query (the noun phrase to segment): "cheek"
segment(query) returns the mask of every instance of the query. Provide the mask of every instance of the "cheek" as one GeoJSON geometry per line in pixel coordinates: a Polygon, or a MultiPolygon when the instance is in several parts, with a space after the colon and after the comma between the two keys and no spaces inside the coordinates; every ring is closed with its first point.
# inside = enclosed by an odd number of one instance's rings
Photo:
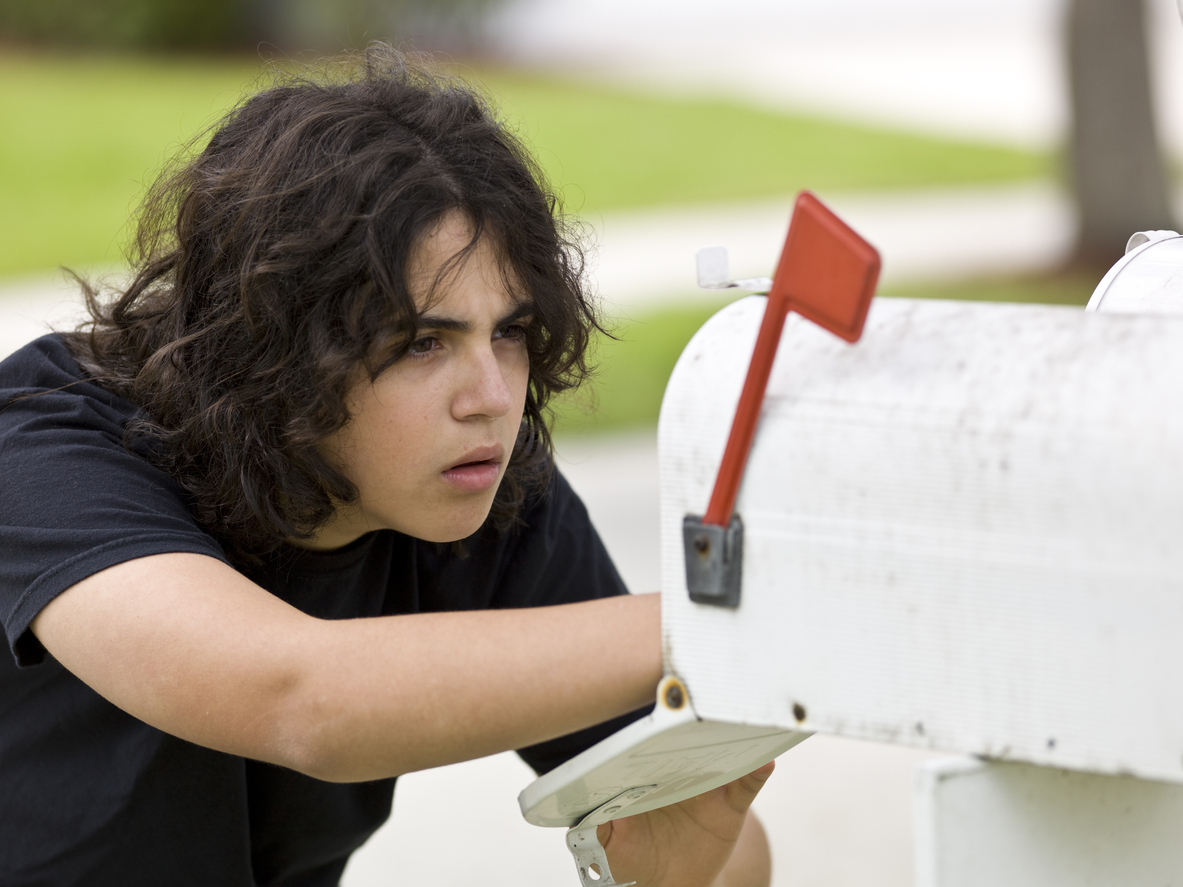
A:
{"type": "Polygon", "coordinates": [[[506,374],[507,383],[513,392],[517,403],[522,404],[524,403],[530,379],[530,363],[528,354],[523,348],[513,361],[506,374]]]}
{"type": "Polygon", "coordinates": [[[390,503],[406,501],[406,496],[416,494],[433,463],[432,443],[421,429],[416,429],[412,423],[392,425],[385,434],[380,427],[371,427],[364,439],[357,439],[349,460],[346,475],[358,490],[363,507],[388,507],[390,503]]]}
{"type": "Polygon", "coordinates": [[[416,445],[423,437],[423,410],[399,388],[405,387],[388,383],[374,385],[369,396],[352,411],[353,415],[341,453],[346,464],[353,469],[352,481],[360,486],[371,483],[392,471],[395,466],[405,465],[416,449],[416,445]]]}

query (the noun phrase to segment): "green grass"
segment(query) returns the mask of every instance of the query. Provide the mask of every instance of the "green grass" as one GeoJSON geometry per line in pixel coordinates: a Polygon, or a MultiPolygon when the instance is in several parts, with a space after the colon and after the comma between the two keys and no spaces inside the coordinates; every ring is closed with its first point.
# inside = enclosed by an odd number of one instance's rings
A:
{"type": "MultiPolygon", "coordinates": [[[[585,388],[561,400],[556,407],[556,434],[569,435],[615,431],[656,425],[665,385],[681,352],[699,327],[730,300],[703,302],[700,296],[689,300],[694,307],[663,307],[641,314],[634,319],[622,322],[613,330],[617,340],[598,339],[595,355],[599,370],[595,378],[585,388]]],[[[1083,273],[996,278],[892,287],[882,291],[881,296],[1085,305],[1100,275],[1083,273]]]]}
{"type": "Polygon", "coordinates": [[[935,138],[812,117],[777,113],[722,100],[661,97],[579,82],[546,80],[503,73],[485,73],[481,78],[493,95],[502,96],[501,107],[507,118],[519,121],[519,133],[533,149],[570,210],[587,213],[638,205],[703,203],[794,193],[804,187],[819,190],[905,188],[1008,181],[1052,175],[1052,156],[998,146],[935,138]]]}
{"type": "Polygon", "coordinates": [[[118,261],[129,218],[144,190],[170,155],[237,101],[244,84],[256,76],[256,67],[246,62],[210,61],[151,62],[137,59],[95,56],[52,57],[0,55],[0,274],[51,269],[59,265],[85,265],[118,261]]]}
{"type": "MultiPolygon", "coordinates": [[[[636,206],[740,199],[789,193],[805,186],[824,190],[903,187],[1011,180],[1049,174],[1053,161],[1047,156],[990,146],[949,141],[758,110],[723,101],[655,98],[619,89],[488,70],[479,75],[562,192],[567,209],[589,213],[636,206]]],[[[129,231],[127,219],[158,169],[180,146],[229,108],[258,76],[258,59],[168,59],[159,57],[19,54],[0,54],[0,275],[117,262],[129,231]]]]}
{"type": "Polygon", "coordinates": [[[638,427],[655,424],[666,384],[676,361],[694,333],[731,299],[703,301],[698,296],[692,302],[693,307],[664,307],[640,314],[634,319],[618,322],[610,328],[615,338],[597,337],[592,352],[597,371],[592,380],[582,388],[561,398],[556,407],[556,432],[560,434],[578,434],[638,427]]]}
{"type": "Polygon", "coordinates": [[[884,289],[881,294],[885,296],[896,296],[998,302],[1021,302],[1084,306],[1103,275],[1103,270],[1095,272],[1083,271],[1036,275],[1023,275],[965,280],[955,282],[896,285],[884,289]]]}

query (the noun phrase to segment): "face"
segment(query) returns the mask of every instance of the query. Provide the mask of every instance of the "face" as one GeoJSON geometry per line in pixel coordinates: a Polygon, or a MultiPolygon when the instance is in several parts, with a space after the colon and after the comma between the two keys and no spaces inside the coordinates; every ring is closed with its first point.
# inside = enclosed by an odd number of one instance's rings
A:
{"type": "Polygon", "coordinates": [[[325,450],[359,491],[359,503],[341,511],[318,534],[311,547],[324,549],[342,546],[370,530],[389,528],[429,541],[448,542],[469,536],[483,524],[505,472],[522,419],[529,375],[525,331],[531,320],[532,306],[508,293],[504,275],[491,248],[483,242],[461,263],[436,282],[441,269],[470,242],[471,230],[464,216],[452,214],[427,236],[410,257],[409,284],[420,314],[419,333],[409,352],[373,380],[364,372],[346,399],[352,420],[328,441],[325,450]]]}

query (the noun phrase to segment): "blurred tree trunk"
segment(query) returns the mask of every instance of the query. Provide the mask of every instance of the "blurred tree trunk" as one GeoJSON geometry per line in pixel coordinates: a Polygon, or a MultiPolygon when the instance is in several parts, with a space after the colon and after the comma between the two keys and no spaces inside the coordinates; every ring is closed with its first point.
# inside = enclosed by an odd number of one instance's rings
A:
{"type": "Polygon", "coordinates": [[[1071,153],[1072,186],[1079,217],[1074,263],[1107,268],[1123,254],[1125,242],[1135,231],[1175,227],[1170,205],[1170,191],[1156,131],[1151,94],[1144,0],[1068,0],[1067,39],[1072,118],[1071,153]]]}

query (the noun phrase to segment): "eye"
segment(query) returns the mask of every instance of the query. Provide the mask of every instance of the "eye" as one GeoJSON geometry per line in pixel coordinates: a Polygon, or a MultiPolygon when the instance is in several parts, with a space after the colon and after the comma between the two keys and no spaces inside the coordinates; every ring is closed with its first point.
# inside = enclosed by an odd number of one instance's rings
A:
{"type": "Polygon", "coordinates": [[[425,336],[415,340],[408,346],[407,353],[412,356],[423,356],[432,352],[439,346],[439,342],[437,338],[429,336],[425,336]]]}
{"type": "Polygon", "coordinates": [[[519,322],[499,327],[495,333],[496,338],[512,340],[524,340],[527,335],[527,329],[528,323],[519,322]]]}

